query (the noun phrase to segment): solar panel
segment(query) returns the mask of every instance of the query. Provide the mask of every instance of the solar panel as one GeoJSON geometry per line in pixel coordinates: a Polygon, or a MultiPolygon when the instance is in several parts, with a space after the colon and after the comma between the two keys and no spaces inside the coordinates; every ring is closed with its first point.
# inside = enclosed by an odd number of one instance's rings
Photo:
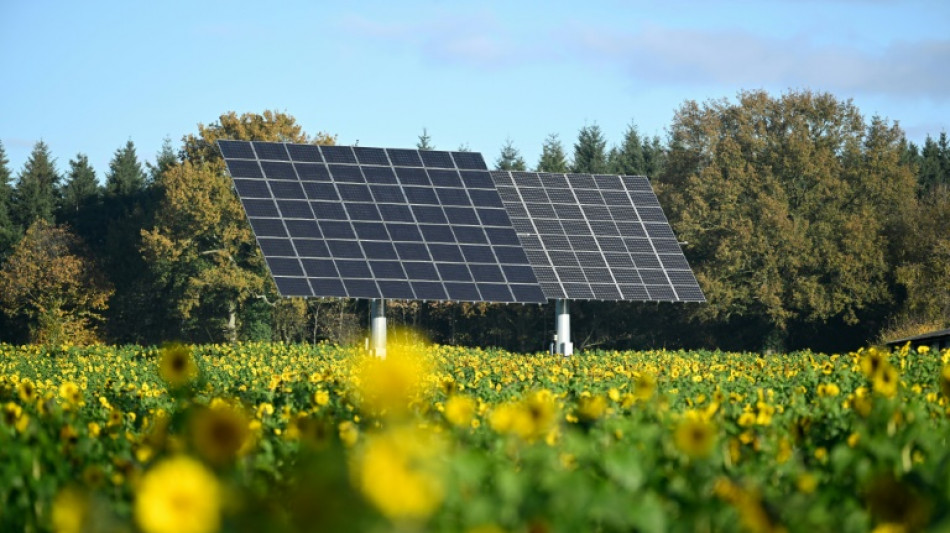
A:
{"type": "Polygon", "coordinates": [[[574,299],[705,302],[705,298],[666,219],[648,180],[639,176],[622,176],[495,171],[490,173],[497,191],[544,293],[548,299],[574,299]]]}
{"type": "Polygon", "coordinates": [[[217,142],[277,287],[282,296],[301,296],[540,303],[548,300],[517,240],[517,236],[481,154],[466,152],[448,152],[224,140],[217,142]]]}

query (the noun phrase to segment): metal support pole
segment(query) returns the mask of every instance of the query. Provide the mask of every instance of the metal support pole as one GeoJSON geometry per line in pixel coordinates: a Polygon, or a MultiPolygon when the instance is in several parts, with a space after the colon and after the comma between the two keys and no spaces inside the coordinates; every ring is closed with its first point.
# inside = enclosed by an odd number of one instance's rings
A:
{"type": "Polygon", "coordinates": [[[573,353],[573,345],[570,339],[570,318],[568,300],[560,300],[555,300],[556,323],[555,352],[564,356],[571,356],[573,353]]]}
{"type": "Polygon", "coordinates": [[[370,305],[370,353],[380,358],[386,358],[386,326],[385,303],[385,299],[372,299],[370,305]]]}

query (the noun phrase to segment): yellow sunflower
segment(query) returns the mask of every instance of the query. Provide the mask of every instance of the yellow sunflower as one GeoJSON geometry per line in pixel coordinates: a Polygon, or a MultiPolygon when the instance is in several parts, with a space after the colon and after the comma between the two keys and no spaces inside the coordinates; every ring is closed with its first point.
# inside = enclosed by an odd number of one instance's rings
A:
{"type": "Polygon", "coordinates": [[[217,478],[201,463],[191,458],[180,456],[163,461],[145,474],[139,486],[134,507],[135,519],[141,529],[146,533],[210,533],[218,530],[220,526],[221,490],[217,478]]]}
{"type": "Polygon", "coordinates": [[[897,394],[899,381],[899,376],[897,371],[891,364],[885,364],[872,378],[873,391],[887,398],[892,398],[897,394]]]}
{"type": "Polygon", "coordinates": [[[173,387],[180,387],[186,384],[196,377],[198,373],[198,369],[192,355],[191,351],[187,346],[176,344],[167,347],[162,350],[159,363],[159,372],[161,376],[167,383],[173,387]]]}
{"type": "Polygon", "coordinates": [[[24,404],[29,404],[35,401],[37,396],[36,388],[32,380],[28,378],[24,378],[19,384],[17,388],[18,396],[24,404]]]}
{"type": "Polygon", "coordinates": [[[677,448],[691,458],[704,458],[709,456],[713,450],[717,439],[717,432],[714,425],[697,414],[691,411],[686,414],[676,427],[674,431],[674,442],[677,448]]]}
{"type": "Polygon", "coordinates": [[[218,403],[213,406],[199,410],[192,419],[190,425],[192,442],[196,451],[204,458],[214,464],[223,464],[235,459],[247,449],[250,439],[249,421],[240,408],[218,403]]]}

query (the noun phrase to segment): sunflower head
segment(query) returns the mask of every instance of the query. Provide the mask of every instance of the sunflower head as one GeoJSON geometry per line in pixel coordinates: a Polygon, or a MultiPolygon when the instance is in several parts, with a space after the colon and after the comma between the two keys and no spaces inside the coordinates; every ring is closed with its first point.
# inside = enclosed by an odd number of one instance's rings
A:
{"type": "Polygon", "coordinates": [[[932,502],[928,499],[913,485],[896,479],[890,473],[874,479],[865,490],[865,500],[868,508],[875,520],[883,524],[898,524],[902,526],[904,531],[914,531],[922,529],[929,521],[932,510],[932,502]]]}
{"type": "Polygon", "coordinates": [[[2,415],[3,421],[6,425],[13,426],[19,419],[22,414],[22,408],[17,404],[13,402],[9,402],[4,405],[2,415]]]}
{"type": "Polygon", "coordinates": [[[199,410],[193,417],[191,423],[191,436],[194,447],[198,453],[212,464],[221,465],[233,460],[246,451],[250,438],[249,421],[239,407],[219,403],[213,406],[199,410]]]}
{"type": "Polygon", "coordinates": [[[469,426],[475,414],[476,406],[475,400],[467,396],[456,394],[452,394],[445,403],[444,412],[444,416],[452,425],[465,428],[469,426]]]}
{"type": "Polygon", "coordinates": [[[181,456],[165,460],[146,473],[138,487],[134,509],[135,520],[142,530],[149,532],[165,532],[210,533],[218,530],[220,526],[220,513],[222,505],[222,490],[219,482],[212,472],[199,462],[188,457],[181,456]]]}
{"type": "Polygon", "coordinates": [[[159,364],[159,369],[161,377],[172,387],[180,387],[188,383],[196,377],[198,373],[198,369],[193,357],[191,350],[186,346],[180,344],[176,344],[164,348],[161,352],[159,364]]]}
{"type": "Polygon", "coordinates": [[[76,384],[70,381],[66,381],[61,384],[59,388],[59,396],[62,402],[63,408],[69,410],[78,407],[83,403],[83,396],[80,387],[76,384]]]}
{"type": "Polygon", "coordinates": [[[860,361],[861,371],[867,376],[872,378],[888,363],[888,352],[874,347],[871,347],[860,361]]]}
{"type": "Polygon", "coordinates": [[[25,405],[36,401],[37,393],[35,385],[29,378],[24,378],[19,384],[17,388],[18,396],[25,405]]]}
{"type": "Polygon", "coordinates": [[[884,364],[872,378],[872,383],[874,392],[880,395],[888,398],[892,398],[896,395],[898,390],[899,376],[897,371],[891,364],[884,364]]]}
{"type": "Polygon", "coordinates": [[[640,373],[637,377],[634,383],[634,394],[637,399],[643,401],[650,399],[654,394],[656,387],[656,382],[654,377],[647,373],[640,373]]]}
{"type": "Polygon", "coordinates": [[[677,425],[674,431],[674,443],[678,449],[691,458],[706,458],[713,452],[717,437],[717,431],[712,423],[694,412],[689,411],[677,425]]]}

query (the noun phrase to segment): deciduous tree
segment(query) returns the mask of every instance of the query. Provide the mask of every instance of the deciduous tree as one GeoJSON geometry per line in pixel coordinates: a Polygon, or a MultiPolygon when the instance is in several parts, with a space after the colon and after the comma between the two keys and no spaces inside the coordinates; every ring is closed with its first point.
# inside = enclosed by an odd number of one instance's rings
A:
{"type": "Polygon", "coordinates": [[[159,186],[163,194],[153,229],[143,231],[142,252],[182,323],[196,331],[210,331],[213,339],[237,340],[240,312],[250,299],[274,297],[275,291],[242,208],[232,189],[231,182],[215,142],[219,139],[237,139],[286,142],[331,144],[336,140],[323,132],[312,138],[304,133],[293,117],[282,113],[267,111],[262,114],[238,114],[231,112],[220,116],[218,121],[210,125],[198,125],[198,133],[185,136],[181,163],[170,167],[161,176],[159,186]]]}
{"type": "Polygon", "coordinates": [[[64,227],[52,225],[40,218],[30,227],[0,270],[0,304],[10,317],[28,322],[31,342],[56,345],[64,343],[87,344],[97,341],[96,328],[102,317],[101,313],[106,309],[112,289],[88,257],[80,240],[64,227]]]}
{"type": "Polygon", "coordinates": [[[914,199],[914,176],[909,168],[901,164],[901,129],[876,117],[868,123],[850,101],[840,101],[828,94],[794,92],[775,98],[761,91],[741,92],[736,103],[716,99],[701,105],[688,101],[677,112],[673,122],[669,161],[658,188],[678,237],[687,242],[686,252],[710,303],[693,309],[702,320],[751,325],[780,339],[791,323],[819,328],[828,323],[854,325],[877,307],[892,302],[888,283],[893,274],[888,255],[896,221],[895,216],[914,199]]]}

